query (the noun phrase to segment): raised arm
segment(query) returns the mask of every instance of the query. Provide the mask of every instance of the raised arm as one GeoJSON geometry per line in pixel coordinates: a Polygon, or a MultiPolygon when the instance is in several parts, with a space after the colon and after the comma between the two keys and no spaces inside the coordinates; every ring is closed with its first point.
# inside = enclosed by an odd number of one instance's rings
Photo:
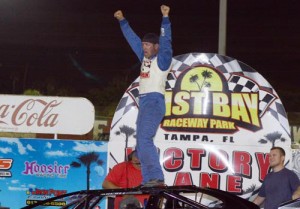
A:
{"type": "Polygon", "coordinates": [[[114,17],[119,21],[123,20],[124,19],[125,19],[122,11],[120,10],[119,10],[114,13],[114,17]]]}
{"type": "Polygon", "coordinates": [[[169,15],[170,9],[171,8],[165,5],[161,5],[161,10],[163,17],[168,17],[169,15]]]}
{"type": "Polygon", "coordinates": [[[167,5],[163,5],[160,7],[162,15],[162,20],[160,36],[159,47],[158,60],[158,64],[161,70],[167,70],[171,64],[172,60],[173,53],[172,46],[171,41],[172,43],[171,28],[171,23],[169,19],[169,17],[170,7],[166,6],[167,5]]]}
{"type": "Polygon", "coordinates": [[[142,43],[141,40],[134,31],[133,31],[128,22],[124,16],[122,11],[121,10],[117,10],[114,14],[114,17],[119,21],[122,32],[125,38],[134,52],[137,56],[140,61],[142,61],[143,57],[142,43]]]}

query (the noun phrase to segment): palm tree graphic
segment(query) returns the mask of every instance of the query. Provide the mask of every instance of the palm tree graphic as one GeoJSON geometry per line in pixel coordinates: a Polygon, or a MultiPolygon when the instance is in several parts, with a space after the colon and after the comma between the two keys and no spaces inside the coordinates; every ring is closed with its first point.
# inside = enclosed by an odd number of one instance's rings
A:
{"type": "Polygon", "coordinates": [[[203,76],[203,81],[200,86],[199,82],[198,84],[199,78],[197,74],[191,76],[189,80],[191,84],[192,83],[196,83],[199,89],[199,91],[202,91],[203,86],[207,87],[211,87],[211,83],[207,82],[206,79],[211,78],[212,78],[212,72],[208,71],[209,70],[204,70],[201,74],[202,78],[203,76]]]}
{"type": "Polygon", "coordinates": [[[199,78],[197,74],[193,75],[192,75],[189,80],[191,84],[192,83],[196,83],[197,87],[198,85],[198,87],[200,91],[200,86],[198,82],[199,78]]]}
{"type": "Polygon", "coordinates": [[[281,133],[277,131],[275,132],[266,134],[264,137],[265,137],[265,139],[261,139],[260,138],[259,143],[265,144],[269,142],[273,143],[272,144],[272,147],[274,147],[277,140],[281,140],[279,141],[284,142],[287,140],[283,137],[282,138],[282,133],[281,133]]]}
{"type": "Polygon", "coordinates": [[[249,194],[250,194],[248,198],[245,198],[248,200],[252,197],[258,193],[259,189],[259,188],[257,189],[255,184],[251,184],[253,185],[249,185],[251,186],[245,189],[247,190],[242,190],[242,195],[249,194]]]}
{"type": "Polygon", "coordinates": [[[131,138],[132,134],[135,139],[137,137],[134,135],[135,131],[136,130],[126,125],[124,125],[119,127],[119,131],[115,131],[117,132],[114,134],[119,135],[124,134],[125,136],[125,155],[124,159],[126,159],[126,149],[128,146],[128,140],[130,136],[131,138]]]}
{"type": "Polygon", "coordinates": [[[82,165],[86,166],[87,170],[86,172],[87,174],[86,179],[87,187],[87,191],[89,191],[90,187],[90,168],[92,163],[96,163],[101,166],[103,165],[103,161],[100,159],[99,158],[99,154],[95,152],[90,152],[79,156],[78,158],[77,156],[78,161],[73,161],[70,165],[71,167],[78,168],[82,165]]]}

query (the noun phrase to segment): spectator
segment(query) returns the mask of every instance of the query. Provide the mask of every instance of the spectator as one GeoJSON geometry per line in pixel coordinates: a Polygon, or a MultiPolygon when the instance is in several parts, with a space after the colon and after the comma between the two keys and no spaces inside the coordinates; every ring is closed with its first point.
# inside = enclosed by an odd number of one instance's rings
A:
{"type": "MultiPolygon", "coordinates": [[[[139,159],[137,158],[136,151],[132,151],[128,156],[128,160],[124,162],[118,164],[113,167],[108,174],[105,179],[102,185],[103,189],[110,189],[131,188],[136,187],[140,185],[142,181],[141,167],[139,159]]],[[[134,199],[133,196],[127,196],[129,195],[125,196],[118,196],[115,198],[114,205],[114,209],[118,209],[120,205],[121,201],[127,199],[127,200],[122,202],[134,203],[136,203],[131,200],[137,199],[140,203],[142,207],[143,206],[146,199],[147,200],[148,199],[148,195],[136,195],[134,199]]]]}
{"type": "Polygon", "coordinates": [[[257,196],[253,201],[256,204],[260,206],[264,202],[264,209],[277,209],[280,204],[288,200],[300,198],[300,181],[296,174],[292,171],[284,167],[285,155],[285,151],[280,147],[273,147],[270,152],[269,160],[272,171],[266,176],[257,196]]]}

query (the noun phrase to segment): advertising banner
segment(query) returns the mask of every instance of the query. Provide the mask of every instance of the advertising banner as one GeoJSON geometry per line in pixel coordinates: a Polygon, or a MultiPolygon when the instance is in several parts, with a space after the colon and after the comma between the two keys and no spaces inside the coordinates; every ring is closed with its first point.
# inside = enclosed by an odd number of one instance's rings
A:
{"type": "Polygon", "coordinates": [[[82,135],[88,133],[93,128],[95,115],[95,111],[94,107],[90,101],[84,98],[60,97],[24,96],[10,95],[1,95],[0,110],[0,132],[7,132],[30,133],[66,134],[82,135]]]}
{"type": "Polygon", "coordinates": [[[293,142],[293,144],[297,145],[299,148],[300,142],[300,126],[298,125],[299,126],[295,125],[292,125],[291,128],[291,134],[293,142]]]}
{"type": "MultiPolygon", "coordinates": [[[[247,65],[233,58],[216,54],[200,53],[190,53],[174,57],[172,69],[168,76],[165,95],[166,105],[166,114],[156,134],[154,141],[160,155],[161,164],[165,175],[166,185],[192,185],[216,188],[236,194],[249,199],[256,193],[269,169],[269,154],[270,148],[277,146],[284,148],[287,154],[286,159],[286,166],[290,167],[291,157],[291,141],[290,130],[286,113],[279,97],[276,92],[263,76],[247,65]]],[[[128,88],[121,99],[117,108],[112,122],[109,145],[110,158],[109,163],[110,168],[117,163],[124,160],[124,152],[135,148],[136,120],[139,108],[138,102],[139,88],[139,77],[128,88]]]]}
{"type": "MultiPolygon", "coordinates": [[[[0,138],[0,205],[5,208],[18,209],[46,199],[72,192],[89,189],[93,190],[102,188],[102,183],[106,175],[107,160],[107,143],[96,141],[64,140],[32,139],[6,138],[0,138]],[[88,169],[91,172],[88,174],[88,169]]],[[[53,208],[58,208],[68,204],[69,199],[62,199],[50,203],[53,208]]],[[[102,201],[94,209],[106,208],[106,202],[102,201]]]]}

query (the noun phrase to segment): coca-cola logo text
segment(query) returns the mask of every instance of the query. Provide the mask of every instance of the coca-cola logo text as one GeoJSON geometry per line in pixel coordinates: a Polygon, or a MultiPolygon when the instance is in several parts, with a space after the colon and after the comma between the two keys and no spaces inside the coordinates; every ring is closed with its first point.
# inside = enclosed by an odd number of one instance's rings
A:
{"type": "Polygon", "coordinates": [[[27,126],[49,127],[53,127],[58,123],[58,119],[59,113],[54,113],[54,108],[58,106],[63,102],[55,100],[49,101],[45,101],[41,99],[28,99],[17,105],[13,104],[13,105],[8,104],[4,104],[0,105],[0,123],[8,125],[9,124],[16,126],[26,125],[27,126]]]}

